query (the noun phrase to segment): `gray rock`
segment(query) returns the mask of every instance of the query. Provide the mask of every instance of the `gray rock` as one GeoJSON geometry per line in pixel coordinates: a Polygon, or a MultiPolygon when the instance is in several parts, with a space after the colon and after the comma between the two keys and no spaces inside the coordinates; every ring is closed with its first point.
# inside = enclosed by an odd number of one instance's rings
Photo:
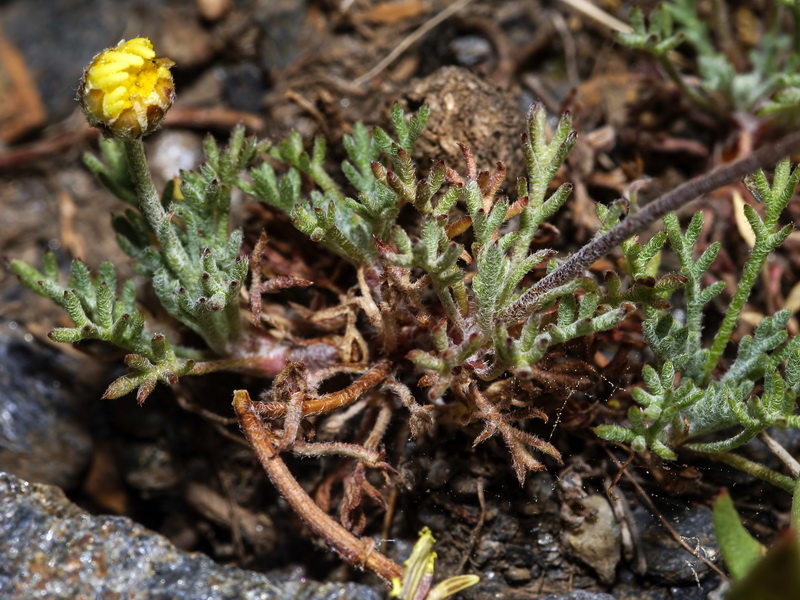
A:
{"type": "Polygon", "coordinates": [[[29,483],[4,472],[0,476],[0,598],[44,598],[52,600],[81,598],[143,600],[294,600],[331,600],[345,598],[357,600],[378,600],[379,594],[370,588],[354,584],[321,584],[305,581],[276,584],[263,574],[218,565],[203,554],[178,551],[169,541],[126,518],[89,515],[68,501],[61,490],[56,487],[29,483]]]}
{"type": "Polygon", "coordinates": [[[614,596],[604,593],[589,592],[584,590],[577,590],[564,594],[556,594],[548,595],[540,600],[616,600],[614,596]]]}
{"type": "Polygon", "coordinates": [[[265,72],[282,71],[294,63],[299,56],[304,25],[306,21],[307,0],[257,0],[253,9],[253,14],[259,26],[259,31],[262,35],[259,46],[260,61],[261,67],[265,72]]]}

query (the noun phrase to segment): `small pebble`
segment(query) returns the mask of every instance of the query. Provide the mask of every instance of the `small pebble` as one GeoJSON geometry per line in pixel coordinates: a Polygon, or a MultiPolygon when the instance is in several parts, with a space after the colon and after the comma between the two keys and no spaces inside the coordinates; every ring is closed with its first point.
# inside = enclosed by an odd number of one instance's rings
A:
{"type": "Polygon", "coordinates": [[[190,170],[196,167],[202,158],[201,142],[197,135],[187,132],[166,130],[154,137],[150,150],[150,162],[153,169],[161,179],[165,181],[178,176],[181,170],[190,170]]]}
{"type": "Polygon", "coordinates": [[[197,0],[197,9],[202,18],[210,22],[215,22],[225,15],[231,7],[231,0],[197,0]]]}
{"type": "Polygon", "coordinates": [[[505,577],[508,582],[513,583],[523,583],[531,579],[531,573],[530,569],[525,568],[521,567],[510,567],[505,573],[505,577]]]}
{"type": "Polygon", "coordinates": [[[454,56],[457,63],[463,66],[469,67],[490,60],[492,56],[492,47],[489,41],[482,37],[475,35],[466,35],[455,39],[450,42],[449,47],[454,56]]]}
{"type": "Polygon", "coordinates": [[[602,495],[591,495],[580,501],[588,508],[596,510],[596,515],[585,518],[583,522],[577,529],[564,531],[563,540],[565,545],[570,548],[575,555],[593,569],[604,584],[610,585],[615,579],[616,567],[620,559],[621,541],[621,531],[608,502],[602,495]]]}

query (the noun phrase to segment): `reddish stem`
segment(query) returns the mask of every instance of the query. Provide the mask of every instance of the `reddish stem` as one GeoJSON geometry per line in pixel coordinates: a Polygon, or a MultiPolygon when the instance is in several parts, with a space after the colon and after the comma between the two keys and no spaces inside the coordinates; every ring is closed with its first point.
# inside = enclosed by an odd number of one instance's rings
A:
{"type": "MultiPolygon", "coordinates": [[[[381,360],[346,388],[320,397],[302,401],[302,415],[306,416],[324,414],[351,404],[367,391],[376,386],[388,376],[391,364],[389,360],[381,360]]],[[[253,405],[253,409],[260,417],[272,420],[285,417],[289,407],[289,402],[260,402],[253,405]]]]}
{"type": "Polygon", "coordinates": [[[241,426],[273,484],[293,509],[302,519],[314,534],[325,540],[328,544],[339,556],[352,565],[369,569],[388,582],[401,577],[404,569],[398,564],[374,548],[372,541],[358,538],[322,510],[299,484],[275,450],[276,440],[268,428],[260,419],[246,390],[236,390],[234,394],[233,405],[241,426]]]}

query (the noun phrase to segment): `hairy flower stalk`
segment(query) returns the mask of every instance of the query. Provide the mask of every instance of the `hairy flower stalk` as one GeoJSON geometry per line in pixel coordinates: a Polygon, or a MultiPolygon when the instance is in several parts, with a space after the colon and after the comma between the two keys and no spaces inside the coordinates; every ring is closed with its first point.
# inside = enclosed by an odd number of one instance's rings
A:
{"type": "MultiPolygon", "coordinates": [[[[174,83],[169,69],[175,63],[167,58],[157,58],[151,41],[146,38],[135,38],[99,53],[86,68],[79,89],[79,100],[89,123],[102,131],[105,136],[123,140],[131,176],[142,213],[162,245],[177,247],[174,239],[161,239],[173,230],[161,226],[168,217],[161,203],[150,174],[141,138],[155,131],[174,101],[174,83]]],[[[175,256],[173,262],[189,262],[186,256],[175,256]]]]}
{"type": "Polygon", "coordinates": [[[85,69],[79,90],[79,100],[89,123],[102,131],[105,136],[123,141],[131,178],[141,211],[162,247],[175,249],[166,255],[172,269],[178,271],[188,263],[189,259],[177,239],[174,229],[163,226],[169,217],[160,200],[151,176],[141,138],[155,131],[173,103],[175,94],[173,78],[169,69],[175,64],[169,58],[157,58],[151,41],[146,38],[135,38],[118,44],[96,55],[85,69]]]}

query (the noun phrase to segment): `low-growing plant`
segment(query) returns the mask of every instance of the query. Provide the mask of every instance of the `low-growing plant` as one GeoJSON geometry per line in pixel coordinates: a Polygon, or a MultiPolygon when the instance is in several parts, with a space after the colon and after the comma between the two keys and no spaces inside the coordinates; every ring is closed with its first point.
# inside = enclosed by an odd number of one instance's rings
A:
{"type": "Polygon", "coordinates": [[[338,173],[330,169],[322,137],[307,148],[297,132],[276,143],[249,138],[238,126],[224,148],[208,137],[204,144],[205,161],[157,194],[147,166],[141,137],[155,128],[173,99],[169,59],[157,59],[149,41],[139,37],[100,54],[86,70],[80,93],[88,118],[109,136],[102,144],[102,159],[86,156],[87,165],[129,208],[111,221],[120,246],[133,260],[135,271],[147,278],[166,313],[193,334],[198,347],[168,337],[136,307],[136,287],[130,280],[119,288],[113,265],[105,262],[94,276],[82,261],[74,261],[66,285],[62,284],[54,255],[46,253],[41,270],[14,259],[9,264],[25,286],[63,306],[75,325],[52,331],[53,340],[72,343],[96,339],[123,347],[130,372],[112,383],[104,396],[114,399],[135,390],[141,404],[159,382],[173,386],[180,377],[222,370],[244,371],[273,379],[271,387],[255,402],[247,390],[235,390],[233,404],[240,426],[274,485],[309,526],[348,562],[376,571],[404,598],[443,598],[476,581],[466,575],[432,587],[432,536],[426,531],[405,570],[359,536],[365,528],[364,502],[386,503],[367,472],[370,468],[391,480],[393,467],[385,462],[381,444],[392,420],[406,419],[413,436],[422,436],[436,418],[481,426],[473,447],[497,435],[507,447],[517,479],[562,459],[558,448],[531,432],[524,422],[548,417],[537,404],[542,360],[563,356],[566,343],[614,329],[637,308],[645,311],[644,334],[655,358],[642,372],[648,391],[636,387],[628,424],[609,424],[596,430],[604,438],[672,460],[681,447],[717,456],[784,487],[794,486],[792,478],[753,465],[729,451],[758,435],[769,444],[768,427],[796,427],[795,398],[800,385],[799,341],[786,340],[787,312],[772,315],[740,346],[737,358],[723,370],[720,360],[763,263],[791,231],[777,223],[800,178],[785,161],[777,167],[771,186],[764,172],[753,177],[751,187],[766,207],[765,219],[745,208],[757,241],[718,335],[707,349],[703,339],[703,309],[722,287],[700,282],[719,248],[713,246],[694,259],[703,219],[696,215],[684,233],[673,211],[694,198],[776,162],[800,146],[796,132],[714,172],[692,180],[643,207],[621,201],[597,208],[602,226],[590,243],[560,263],[554,250],[540,247],[536,234],[569,198],[570,184],[551,185],[577,140],[568,114],[551,125],[542,106],[533,106],[522,142],[527,169],[510,197],[502,193],[506,170],[501,164],[482,171],[466,146],[461,167],[436,162],[423,169],[411,158],[414,145],[427,121],[427,107],[407,116],[397,104],[391,111],[391,131],[357,124],[343,142],[347,157],[338,173]],[[295,306],[310,328],[328,323],[326,335],[306,340],[286,322],[271,328],[274,316],[262,295],[314,284],[293,274],[264,279],[261,266],[269,243],[263,234],[249,257],[242,255],[244,234],[231,226],[230,205],[233,188],[287,216],[297,230],[351,267],[354,285],[321,311],[295,306]],[[280,458],[285,450],[301,456],[337,456],[348,462],[336,475],[344,488],[338,521],[307,495],[280,458]],[[372,427],[354,440],[315,441],[314,422],[346,406],[368,414],[372,427]],[[599,282],[586,271],[597,258],[621,246],[628,273],[610,272],[599,282]],[[681,273],[660,273],[657,260],[667,239],[680,262],[681,273]],[[686,300],[686,319],[683,323],[670,313],[669,299],[681,288],[686,300]],[[641,245],[635,235],[663,216],[666,230],[641,245]],[[330,392],[331,379],[354,377],[347,386],[330,392]]]}
{"type": "MultiPolygon", "coordinates": [[[[671,311],[645,306],[644,336],[654,355],[654,365],[645,365],[642,374],[646,388],[634,388],[631,395],[639,405],[628,411],[630,426],[604,425],[595,429],[599,436],[609,440],[628,443],[635,452],[651,450],[663,459],[675,459],[677,447],[713,455],[790,490],[794,489],[794,480],[729,452],[759,436],[774,450],[767,433],[771,427],[796,428],[800,425],[800,415],[796,415],[796,400],[800,386],[800,337],[788,338],[786,327],[791,313],[784,310],[763,319],[751,336],[745,336],[739,343],[736,358],[724,369],[720,369],[720,361],[748,298],[767,259],[793,230],[791,225],[779,226],[779,218],[793,195],[800,179],[800,170],[790,168],[789,161],[784,159],[776,168],[771,186],[763,170],[745,181],[753,194],[765,207],[765,218],[761,218],[752,206],[744,205],[744,212],[754,235],[753,247],[723,319],[709,347],[703,344],[705,306],[723,290],[725,283],[719,281],[705,287],[701,281],[721,249],[718,242],[709,246],[695,260],[695,250],[703,225],[702,213],[696,212],[684,234],[674,212],[665,217],[666,236],[681,265],[681,273],[685,278],[685,318],[680,323],[671,311]]],[[[778,455],[789,467],[795,479],[798,474],[797,462],[778,450],[778,455]]],[[[653,239],[660,245],[665,241],[663,236],[653,239]]],[[[632,259],[634,270],[642,268],[632,259]]],[[[632,244],[627,244],[629,256],[632,244]]]]}
{"type": "Polygon", "coordinates": [[[631,10],[631,32],[618,34],[618,39],[628,47],[642,50],[653,56],[668,76],[693,103],[721,117],[747,121],[747,115],[797,116],[800,105],[800,76],[797,72],[800,61],[800,9],[796,0],[781,0],[769,4],[770,13],[763,18],[763,30],[751,32],[760,39],[746,54],[736,42],[726,2],[710,2],[711,15],[700,16],[697,2],[693,0],[669,0],[658,5],[646,18],[638,6],[631,10]],[[687,45],[696,56],[697,80],[683,74],[671,53],[687,45]],[[791,11],[791,31],[787,32],[783,26],[787,10],[791,11]]]}

